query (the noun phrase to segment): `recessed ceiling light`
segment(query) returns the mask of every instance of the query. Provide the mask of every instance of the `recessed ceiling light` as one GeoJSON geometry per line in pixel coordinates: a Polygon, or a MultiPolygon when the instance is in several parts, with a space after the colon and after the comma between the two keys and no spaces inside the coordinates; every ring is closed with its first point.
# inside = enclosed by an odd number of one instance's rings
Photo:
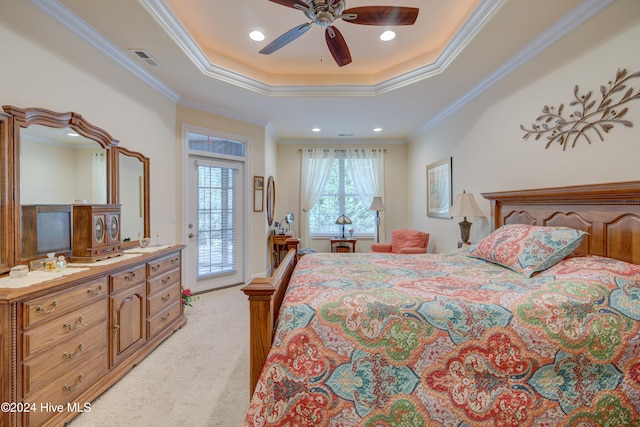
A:
{"type": "Polygon", "coordinates": [[[380,39],[383,41],[389,41],[394,39],[396,35],[395,32],[389,30],[384,32],[380,35],[380,39]]]}
{"type": "Polygon", "coordinates": [[[262,32],[258,31],[252,31],[249,35],[250,38],[255,41],[262,41],[265,39],[265,35],[262,32]]]}
{"type": "Polygon", "coordinates": [[[376,128],[374,128],[373,131],[376,132],[381,132],[382,130],[382,128],[378,127],[376,128]]]}
{"type": "Polygon", "coordinates": [[[320,132],[321,130],[322,129],[315,127],[317,128],[313,128],[312,131],[315,132],[320,132]]]}

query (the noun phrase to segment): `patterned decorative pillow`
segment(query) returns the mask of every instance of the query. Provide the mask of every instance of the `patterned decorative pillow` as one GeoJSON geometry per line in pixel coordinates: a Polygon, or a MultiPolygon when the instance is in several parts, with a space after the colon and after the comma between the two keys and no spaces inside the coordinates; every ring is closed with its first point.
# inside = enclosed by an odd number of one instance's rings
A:
{"type": "Polygon", "coordinates": [[[566,227],[535,226],[522,224],[515,224],[502,226],[480,242],[469,252],[469,256],[482,259],[501,265],[521,274],[525,277],[529,278],[536,272],[544,270],[556,264],[574,251],[581,243],[586,232],[566,227]]]}

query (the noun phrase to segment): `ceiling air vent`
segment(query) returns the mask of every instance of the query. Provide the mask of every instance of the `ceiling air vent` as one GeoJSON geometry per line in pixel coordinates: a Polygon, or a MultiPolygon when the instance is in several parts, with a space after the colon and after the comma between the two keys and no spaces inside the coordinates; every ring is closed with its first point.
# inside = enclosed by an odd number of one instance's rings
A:
{"type": "Polygon", "coordinates": [[[341,137],[352,137],[355,135],[352,133],[339,133],[338,136],[341,137]]]}
{"type": "Polygon", "coordinates": [[[131,52],[140,59],[147,63],[148,65],[157,66],[158,62],[149,54],[145,51],[141,49],[130,49],[131,52]]]}

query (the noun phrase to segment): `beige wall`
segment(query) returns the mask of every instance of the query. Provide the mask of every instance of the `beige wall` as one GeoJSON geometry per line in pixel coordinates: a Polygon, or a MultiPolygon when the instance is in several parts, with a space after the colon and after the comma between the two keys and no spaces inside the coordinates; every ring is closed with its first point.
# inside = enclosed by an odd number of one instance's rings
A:
{"type": "Polygon", "coordinates": [[[172,222],[172,215],[179,213],[177,173],[179,152],[175,143],[175,103],[145,84],[121,67],[56,24],[52,25],[52,18],[44,16],[40,10],[34,7],[30,15],[23,23],[16,14],[9,23],[0,17],[0,39],[3,43],[3,60],[0,69],[0,104],[23,108],[40,107],[56,111],[72,111],[80,113],[90,122],[106,130],[126,148],[144,153],[150,158],[152,184],[150,193],[151,209],[151,229],[153,235],[159,234],[161,241],[166,243],[178,241],[177,223],[172,222]],[[52,27],[49,40],[33,40],[29,32],[30,25],[48,25],[52,27]]]}
{"type": "MultiPolygon", "coordinates": [[[[479,193],[506,190],[633,180],[640,180],[640,100],[634,100],[626,105],[630,110],[626,118],[633,123],[632,129],[618,124],[601,142],[595,134],[590,134],[592,145],[581,139],[575,148],[562,149],[557,143],[545,150],[545,141],[524,141],[520,125],[529,126],[539,116],[544,105],[557,106],[562,102],[568,110],[575,84],[579,86],[581,94],[592,89],[594,99],[601,100],[599,87],[614,79],[617,68],[625,68],[632,72],[640,72],[640,54],[638,48],[640,37],[640,2],[621,1],[613,4],[606,12],[556,44],[412,142],[409,148],[409,191],[413,196],[409,202],[409,222],[413,227],[430,230],[433,251],[440,252],[455,248],[460,235],[457,219],[427,218],[426,213],[425,166],[448,156],[453,156],[453,183],[454,197],[464,189],[475,194],[477,202],[488,217],[470,219],[473,223],[470,240],[475,243],[490,232],[489,219],[490,205],[479,193]],[[604,40],[594,40],[592,48],[585,53],[574,49],[580,39],[589,37],[589,27],[604,25],[612,27],[613,36],[604,40]]],[[[640,86],[640,77],[628,83],[637,90],[640,86]]]]}
{"type": "MultiPolygon", "coordinates": [[[[391,230],[407,226],[407,206],[408,202],[406,185],[407,179],[407,144],[376,143],[375,145],[352,145],[340,144],[340,148],[359,148],[368,147],[385,149],[385,198],[384,202],[386,209],[381,215],[380,242],[388,241],[391,230]]],[[[299,222],[302,217],[300,209],[300,163],[301,157],[300,148],[324,148],[329,146],[306,143],[280,143],[278,147],[278,174],[277,187],[276,218],[277,222],[288,212],[293,212],[296,219],[292,227],[295,233],[299,235],[299,222]]],[[[329,252],[329,241],[325,238],[318,238],[311,241],[311,247],[321,252],[329,252]]],[[[368,252],[373,239],[358,239],[357,252],[368,252]]]]}

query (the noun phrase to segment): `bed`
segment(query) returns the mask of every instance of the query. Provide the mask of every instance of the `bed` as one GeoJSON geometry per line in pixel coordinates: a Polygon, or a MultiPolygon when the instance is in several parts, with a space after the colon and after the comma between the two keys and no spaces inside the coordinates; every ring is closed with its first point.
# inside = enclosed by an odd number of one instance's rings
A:
{"type": "Polygon", "coordinates": [[[242,290],[249,296],[251,323],[251,401],[244,425],[250,426],[347,426],[418,425],[471,426],[640,425],[640,181],[483,194],[491,203],[493,233],[475,246],[443,254],[407,255],[383,254],[311,254],[298,259],[295,248],[291,249],[272,277],[254,280],[242,290]],[[561,241],[558,232],[572,241],[551,258],[530,263],[544,247],[561,241]],[[521,268],[514,268],[501,258],[489,262],[481,258],[506,255],[511,261],[515,252],[521,268]],[[527,238],[508,239],[525,230],[527,238]]]}

